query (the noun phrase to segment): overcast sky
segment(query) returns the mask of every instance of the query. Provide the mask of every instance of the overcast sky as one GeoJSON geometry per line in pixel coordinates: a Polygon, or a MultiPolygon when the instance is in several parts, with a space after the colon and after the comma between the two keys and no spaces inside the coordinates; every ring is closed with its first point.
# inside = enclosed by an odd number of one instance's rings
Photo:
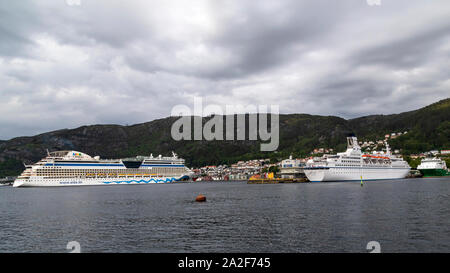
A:
{"type": "Polygon", "coordinates": [[[0,0],[0,139],[36,134],[63,128],[73,128],[87,124],[133,124],[169,116],[174,105],[181,104],[192,106],[194,96],[203,97],[203,104],[278,104],[282,113],[304,113],[339,116],[349,118],[372,114],[389,114],[416,109],[450,96],[450,1],[381,0],[381,5],[368,5],[366,0],[329,1],[269,0],[151,1],[76,0],[20,1],[0,0]]]}

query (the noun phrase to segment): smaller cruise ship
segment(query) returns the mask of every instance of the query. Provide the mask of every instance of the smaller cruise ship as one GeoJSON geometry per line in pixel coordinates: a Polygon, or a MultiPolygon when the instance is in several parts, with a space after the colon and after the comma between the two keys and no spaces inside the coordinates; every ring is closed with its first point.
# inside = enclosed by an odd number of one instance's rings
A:
{"type": "Polygon", "coordinates": [[[397,157],[391,153],[388,143],[385,142],[386,148],[386,152],[374,152],[370,154],[362,152],[356,137],[352,135],[347,138],[347,151],[333,155],[325,155],[320,158],[314,158],[307,161],[306,166],[303,168],[306,176],[311,182],[336,181],[357,181],[364,180],[401,179],[406,177],[410,170],[409,164],[401,158],[397,157]]]}
{"type": "Polygon", "coordinates": [[[98,156],[92,157],[84,153],[76,151],[58,151],[50,153],[44,158],[32,165],[26,165],[26,169],[23,172],[14,182],[13,187],[38,187],[102,185],[136,184],[165,183],[188,180],[192,174],[191,170],[185,166],[184,159],[180,158],[174,153],[169,157],[164,157],[160,155],[158,157],[148,156],[138,156],[133,158],[123,159],[102,159],[98,156]]]}
{"type": "Polygon", "coordinates": [[[420,165],[417,168],[422,174],[425,178],[426,177],[449,176],[450,174],[446,165],[446,162],[439,158],[436,157],[432,158],[426,158],[422,160],[420,165]]]}

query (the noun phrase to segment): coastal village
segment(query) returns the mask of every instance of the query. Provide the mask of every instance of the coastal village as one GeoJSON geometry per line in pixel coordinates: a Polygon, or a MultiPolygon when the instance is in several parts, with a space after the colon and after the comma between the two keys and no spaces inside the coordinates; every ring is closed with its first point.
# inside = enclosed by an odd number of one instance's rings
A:
{"type": "MultiPolygon", "coordinates": [[[[325,157],[344,151],[336,151],[332,148],[326,147],[316,147],[310,152],[308,156],[301,158],[293,158],[292,155],[280,161],[276,162],[268,158],[262,159],[242,160],[230,165],[210,165],[192,169],[193,174],[191,178],[194,181],[256,181],[264,182],[271,180],[297,182],[307,182],[305,175],[304,168],[308,160],[319,161],[325,157]]],[[[370,157],[379,158],[383,155],[386,150],[386,144],[390,139],[394,139],[409,132],[395,132],[384,135],[384,139],[370,140],[365,139],[357,141],[355,140],[363,153],[370,157]]],[[[439,157],[448,159],[450,156],[450,150],[432,150],[418,154],[410,154],[407,156],[409,160],[414,160],[419,161],[425,158],[439,157]]],[[[16,177],[7,177],[5,178],[0,178],[0,185],[12,184],[16,177]]],[[[417,177],[422,175],[418,170],[412,169],[407,177],[417,177]]],[[[395,149],[390,152],[399,158],[404,158],[400,149],[395,149]]]]}
{"type": "MultiPolygon", "coordinates": [[[[276,163],[270,163],[270,159],[257,159],[245,161],[238,161],[237,163],[229,165],[212,165],[199,168],[193,169],[197,181],[217,181],[240,180],[248,180],[254,178],[267,178],[273,176],[273,172],[278,177],[284,179],[293,179],[305,176],[301,169],[309,159],[317,158],[326,155],[330,155],[341,151],[335,151],[331,148],[322,147],[318,147],[313,149],[308,157],[300,158],[292,158],[292,156],[276,163]]],[[[383,139],[373,140],[367,141],[363,140],[358,142],[363,152],[370,153],[377,151],[381,151],[385,146],[385,142],[408,133],[406,130],[405,132],[393,132],[385,135],[383,139]]],[[[421,159],[433,156],[445,156],[450,155],[450,150],[433,150],[417,154],[411,154],[409,158],[416,159],[421,159]]],[[[401,150],[397,149],[391,151],[392,153],[402,158],[401,150]]]]}

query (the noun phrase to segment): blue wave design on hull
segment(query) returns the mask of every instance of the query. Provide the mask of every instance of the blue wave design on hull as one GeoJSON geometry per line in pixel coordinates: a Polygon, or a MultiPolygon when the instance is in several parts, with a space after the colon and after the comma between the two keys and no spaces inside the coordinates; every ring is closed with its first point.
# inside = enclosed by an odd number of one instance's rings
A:
{"type": "Polygon", "coordinates": [[[149,180],[134,180],[120,181],[102,182],[104,184],[114,184],[112,183],[119,184],[125,183],[129,184],[133,182],[140,184],[141,183],[146,183],[144,184],[153,183],[169,183],[175,181],[179,181],[180,179],[173,178],[159,179],[153,179],[153,178],[149,180]]]}

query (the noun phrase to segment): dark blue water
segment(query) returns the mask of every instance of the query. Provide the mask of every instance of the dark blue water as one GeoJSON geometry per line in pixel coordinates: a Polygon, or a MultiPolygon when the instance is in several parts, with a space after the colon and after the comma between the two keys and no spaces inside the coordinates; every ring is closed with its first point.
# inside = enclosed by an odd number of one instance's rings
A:
{"type": "Polygon", "coordinates": [[[0,187],[0,252],[68,252],[65,247],[70,240],[80,242],[82,252],[368,252],[365,247],[369,241],[379,241],[382,252],[450,252],[450,178],[429,178],[387,181],[366,182],[362,188],[358,182],[249,185],[244,182],[203,182],[180,184],[131,185],[54,188],[22,188],[0,187]],[[193,200],[200,193],[206,195],[207,203],[197,203],[193,200]]]}

